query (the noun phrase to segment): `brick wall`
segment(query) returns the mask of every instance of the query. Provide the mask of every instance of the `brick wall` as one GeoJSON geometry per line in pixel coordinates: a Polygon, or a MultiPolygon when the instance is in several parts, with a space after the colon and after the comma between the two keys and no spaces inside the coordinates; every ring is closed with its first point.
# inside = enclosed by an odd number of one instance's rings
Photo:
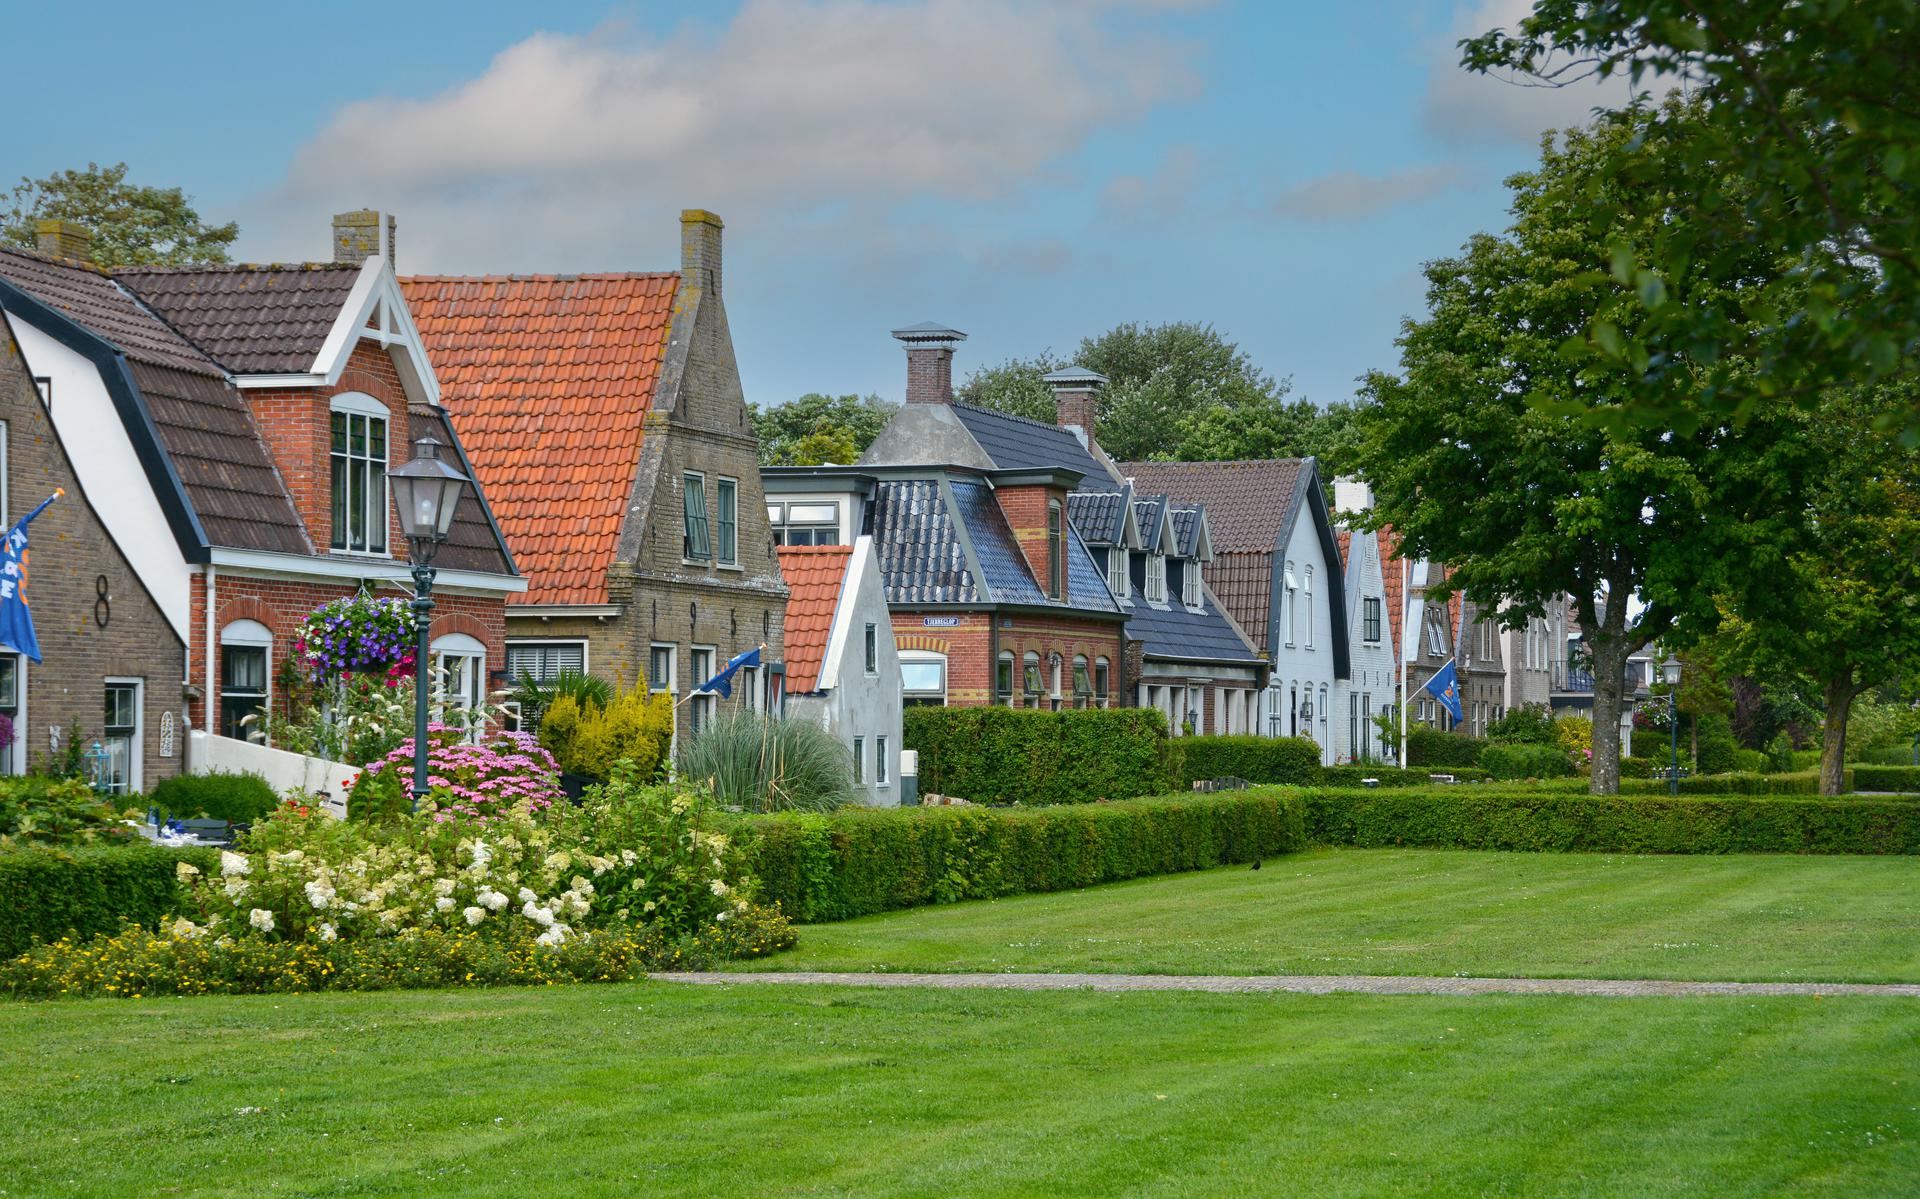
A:
{"type": "Polygon", "coordinates": [[[995,665],[1001,652],[1012,652],[1016,667],[1015,700],[1022,699],[1025,654],[1030,651],[1040,654],[1044,686],[1052,687],[1051,661],[1056,654],[1062,661],[1062,694],[1064,702],[1072,703],[1072,666],[1075,656],[1086,656],[1091,676],[1093,661],[1100,656],[1109,659],[1108,699],[1115,707],[1127,703],[1120,626],[1112,623],[1061,617],[1019,615],[1002,618],[988,613],[960,613],[957,627],[926,627],[926,612],[894,611],[890,617],[899,651],[924,650],[945,654],[948,662],[948,703],[952,706],[978,706],[994,703],[995,665]]]}
{"type": "MultiPolygon", "coordinates": [[[[235,620],[254,620],[267,627],[275,637],[270,656],[270,674],[276,675],[290,656],[292,633],[312,611],[329,601],[350,596],[358,589],[353,581],[280,579],[218,572],[214,584],[215,604],[214,637],[235,620]]],[[[504,686],[505,604],[502,598],[435,591],[430,637],[463,632],[485,644],[490,692],[504,686]]],[[[206,579],[202,573],[193,582],[190,666],[190,680],[197,686],[207,690],[206,579]]],[[[216,728],[220,662],[214,653],[212,689],[192,706],[196,727],[216,728]]],[[[410,584],[406,591],[384,586],[376,595],[411,598],[410,584]]],[[[285,714],[275,685],[275,712],[285,714]]]]}
{"type": "MultiPolygon", "coordinates": [[[[1065,531],[1065,493],[1063,489],[1041,486],[1005,486],[996,489],[995,496],[1035,579],[1043,592],[1047,590],[1049,575],[1048,518],[1050,504],[1060,504],[1063,536],[1065,531]]],[[[1060,599],[1068,599],[1069,580],[1063,572],[1060,599]]]]}
{"type": "Polygon", "coordinates": [[[107,677],[140,680],[142,700],[142,786],[178,773],[184,759],[186,735],[182,642],[96,515],[76,481],[68,451],[59,441],[14,343],[0,321],[0,420],[5,420],[8,525],[60,487],[67,492],[30,525],[29,581],[25,591],[44,658],[39,665],[22,658],[25,708],[16,731],[17,743],[0,757],[13,771],[48,754],[56,733],[64,744],[68,727],[76,722],[88,743],[101,736],[107,677]],[[162,744],[167,712],[172,714],[172,745],[162,744]]]}

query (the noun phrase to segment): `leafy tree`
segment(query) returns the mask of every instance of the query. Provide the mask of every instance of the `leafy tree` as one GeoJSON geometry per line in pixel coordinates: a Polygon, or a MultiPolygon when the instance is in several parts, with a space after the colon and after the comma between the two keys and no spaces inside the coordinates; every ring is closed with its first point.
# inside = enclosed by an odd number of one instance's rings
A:
{"type": "Polygon", "coordinates": [[[1070,364],[1055,357],[1049,349],[1030,359],[1009,359],[995,366],[981,368],[972,372],[956,392],[956,398],[971,405],[1051,423],[1057,418],[1052,390],[1043,380],[1043,376],[1070,364]]]}
{"type": "Polygon", "coordinates": [[[1872,431],[1885,413],[1913,407],[1916,382],[1849,389],[1832,394],[1819,410],[1805,419],[1804,438],[1818,447],[1820,464],[1805,522],[1793,535],[1782,569],[1776,570],[1763,596],[1743,607],[1730,624],[1737,645],[1748,661],[1789,658],[1819,686],[1824,710],[1821,770],[1821,794],[1838,794],[1843,782],[1850,711],[1857,697],[1890,683],[1904,683],[1920,675],[1920,454],[1872,431]]]}
{"type": "Polygon", "coordinates": [[[762,465],[804,466],[855,462],[898,408],[874,395],[862,396],[809,393],[789,402],[765,409],[754,408],[752,415],[762,465]]]}
{"type": "MultiPolygon", "coordinates": [[[[1677,370],[1699,371],[1698,402],[1718,414],[1742,413],[1767,396],[1790,395],[1813,405],[1824,388],[1911,371],[1920,342],[1920,71],[1920,10],[1909,0],[1539,0],[1513,30],[1497,29],[1463,43],[1463,65],[1476,72],[1516,71],[1535,84],[1564,85],[1590,76],[1628,75],[1636,88],[1671,88],[1681,81],[1702,102],[1695,111],[1637,101],[1649,136],[1617,143],[1588,173],[1606,186],[1566,192],[1578,218],[1612,233],[1585,265],[1605,264],[1634,287],[1618,305],[1639,309],[1629,320],[1617,310],[1596,312],[1589,326],[1598,351],[1625,366],[1634,401],[1613,414],[1657,426],[1684,411],[1668,404],[1668,379],[1677,370]],[[1697,305],[1689,278],[1719,277],[1758,249],[1782,254],[1790,266],[1768,285],[1755,311],[1767,334],[1756,347],[1745,322],[1712,305],[1697,305]],[[1676,166],[1696,179],[1686,222],[1667,228],[1626,229],[1620,217],[1661,204],[1659,184],[1676,166]],[[1756,370],[1737,370],[1732,359],[1757,352],[1756,370]]],[[[1915,406],[1883,417],[1914,435],[1915,406]]]]}
{"type": "MultiPolygon", "coordinates": [[[[1710,420],[1691,373],[1674,371],[1667,401],[1690,418],[1669,429],[1575,419],[1562,405],[1609,412],[1633,394],[1631,366],[1609,357],[1568,357],[1560,349],[1628,286],[1588,267],[1615,239],[1645,237],[1652,226],[1685,222],[1694,182],[1676,161],[1659,206],[1646,197],[1615,226],[1593,226],[1585,203],[1567,197],[1617,187],[1605,170],[1623,144],[1638,138],[1659,153],[1658,133],[1642,120],[1609,119],[1544,142],[1540,167],[1512,178],[1514,221],[1504,236],[1475,236],[1460,255],[1428,264],[1428,319],[1407,322],[1400,339],[1402,375],[1372,374],[1365,380],[1361,471],[1376,491],[1375,524],[1392,524],[1409,554],[1448,562],[1453,584],[1512,628],[1539,614],[1555,595],[1572,595],[1596,676],[1591,790],[1617,792],[1626,658],[1658,637],[1680,644],[1717,623],[1716,596],[1733,595],[1777,562],[1778,525],[1794,514],[1810,454],[1785,417],[1761,415],[1741,424],[1710,420]],[[1644,601],[1630,616],[1628,597],[1644,601]]],[[[1684,282],[1697,302],[1739,312],[1744,295],[1775,268],[1770,255],[1758,252],[1718,279],[1708,273],[1728,264],[1698,260],[1684,282]]]]}
{"type": "Polygon", "coordinates": [[[27,246],[36,244],[35,222],[52,218],[76,222],[92,232],[91,260],[105,267],[137,265],[175,265],[228,262],[228,248],[240,233],[237,223],[207,225],[180,188],[159,188],[128,183],[125,162],[104,168],[90,162],[84,172],[68,169],[38,180],[24,178],[11,192],[11,206],[0,210],[0,240],[27,246]]]}

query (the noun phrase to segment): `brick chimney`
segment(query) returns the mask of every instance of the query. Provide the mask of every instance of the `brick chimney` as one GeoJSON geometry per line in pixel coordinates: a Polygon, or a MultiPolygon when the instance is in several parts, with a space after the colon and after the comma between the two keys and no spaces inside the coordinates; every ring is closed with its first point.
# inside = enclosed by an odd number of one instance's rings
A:
{"type": "Polygon", "coordinates": [[[725,224],[718,215],[702,209],[686,209],[681,212],[682,236],[682,262],[681,269],[683,281],[717,296],[722,291],[722,232],[725,224]]]}
{"type": "Polygon", "coordinates": [[[90,262],[91,232],[86,227],[74,222],[58,219],[39,219],[34,224],[38,251],[52,256],[90,262]]]}
{"type": "Polygon", "coordinates": [[[358,266],[370,257],[384,256],[390,267],[396,266],[395,249],[396,225],[394,216],[373,210],[359,210],[335,215],[332,219],[333,262],[358,266]]]}
{"type": "Polygon", "coordinates": [[[956,345],[966,339],[966,334],[934,322],[924,322],[893,330],[890,335],[904,344],[908,360],[907,403],[951,404],[953,398],[952,381],[952,359],[956,345]]]}
{"type": "Polygon", "coordinates": [[[1043,379],[1053,391],[1056,407],[1056,423],[1061,427],[1072,431],[1083,446],[1092,447],[1098,409],[1097,394],[1108,381],[1107,377],[1079,365],[1074,365],[1046,374],[1043,379]]]}

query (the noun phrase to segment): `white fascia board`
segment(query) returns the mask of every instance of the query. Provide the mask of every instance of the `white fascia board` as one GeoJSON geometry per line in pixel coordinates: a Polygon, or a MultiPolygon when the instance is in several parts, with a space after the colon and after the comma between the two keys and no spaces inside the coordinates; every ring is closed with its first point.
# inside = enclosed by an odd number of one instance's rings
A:
{"type": "MultiPolygon", "coordinates": [[[[411,583],[411,568],[405,561],[370,558],[316,557],[216,547],[211,550],[211,562],[218,567],[250,573],[305,579],[323,579],[338,582],[355,582],[368,579],[411,583]]],[[[436,570],[435,586],[442,589],[501,594],[525,592],[527,585],[525,578],[484,572],[443,569],[436,570]]]]}
{"type": "Polygon", "coordinates": [[[437,406],[440,402],[440,389],[422,340],[410,314],[396,275],[383,257],[370,256],[363,262],[356,280],[307,373],[239,376],[236,385],[248,389],[279,387],[330,387],[337,383],[358,343],[369,338],[389,350],[411,398],[437,406]],[[388,327],[370,331],[369,319],[376,305],[384,308],[388,327]]]}
{"type": "Polygon", "coordinates": [[[508,611],[509,618],[610,618],[620,616],[624,609],[621,605],[539,604],[515,604],[508,611]]]}
{"type": "Polygon", "coordinates": [[[305,373],[281,373],[277,374],[255,374],[234,376],[232,381],[236,387],[245,390],[274,389],[301,389],[322,387],[328,385],[328,381],[324,375],[305,373]]]}
{"type": "Polygon", "coordinates": [[[856,614],[859,581],[867,560],[873,556],[871,535],[862,535],[856,538],[835,602],[835,607],[827,644],[823,653],[821,672],[815,686],[816,691],[827,692],[837,687],[843,659],[852,643],[852,627],[856,614]]]}

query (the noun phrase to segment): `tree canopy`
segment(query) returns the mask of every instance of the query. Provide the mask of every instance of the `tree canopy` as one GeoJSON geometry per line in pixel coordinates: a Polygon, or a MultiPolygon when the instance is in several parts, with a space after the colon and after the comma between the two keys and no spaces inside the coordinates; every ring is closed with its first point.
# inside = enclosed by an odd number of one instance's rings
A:
{"type": "Polygon", "coordinates": [[[752,415],[762,465],[799,466],[855,463],[898,408],[876,396],[807,394],[791,401],[764,409],[754,408],[752,415]]]}
{"type": "Polygon", "coordinates": [[[85,170],[63,170],[41,180],[23,178],[11,191],[9,206],[0,210],[0,240],[31,247],[36,243],[35,222],[52,218],[75,222],[92,233],[90,258],[98,266],[175,265],[228,262],[228,249],[240,232],[237,223],[206,225],[181,188],[160,188],[127,183],[127,163],[104,167],[90,162],[85,170]]]}
{"type": "MultiPolygon", "coordinates": [[[[1403,327],[1400,375],[1372,373],[1363,386],[1361,471],[1375,490],[1374,524],[1392,524],[1409,554],[1446,561],[1453,584],[1481,605],[1504,608],[1499,619],[1514,627],[1562,593],[1573,597],[1595,674],[1594,791],[1616,790],[1625,658],[1630,652],[1669,634],[1680,640],[1716,625],[1718,601],[1779,567],[1784,523],[1796,519],[1812,456],[1791,413],[1757,414],[1742,423],[1715,418],[1696,371],[1674,369],[1662,400],[1685,418],[1667,427],[1579,419],[1569,411],[1615,411],[1636,395],[1637,371],[1623,359],[1561,352],[1634,285],[1592,267],[1617,240],[1647,240],[1654,229],[1686,220],[1690,186],[1682,158],[1671,157],[1663,191],[1611,209],[1612,224],[1594,225],[1584,196],[1619,186],[1606,171],[1623,144],[1638,140],[1657,156],[1665,139],[1650,121],[1629,114],[1545,141],[1539,168],[1513,177],[1513,225],[1503,236],[1477,235],[1462,253],[1427,266],[1429,316],[1403,327]],[[1638,595],[1644,605],[1630,618],[1628,597],[1638,595]]],[[[1738,316],[1776,268],[1771,254],[1752,241],[1753,253],[1736,259],[1696,257],[1682,282],[1696,302],[1738,316]]]]}
{"type": "MultiPolygon", "coordinates": [[[[1668,403],[1676,370],[1695,375],[1681,387],[1711,414],[1740,416],[1771,397],[1791,397],[1812,407],[1826,388],[1912,372],[1920,347],[1920,70],[1920,17],[1912,0],[1792,0],[1771,5],[1742,0],[1537,0],[1529,17],[1462,43],[1464,66],[1480,72],[1515,71],[1531,83],[1561,86],[1592,76],[1627,75],[1641,91],[1636,106],[1640,136],[1620,140],[1565,189],[1570,218],[1608,235],[1591,246],[1585,268],[1610,270],[1628,288],[1591,315],[1580,339],[1620,366],[1623,403],[1607,415],[1656,427],[1689,418],[1688,406],[1668,403]],[[1779,255],[1785,267],[1762,288],[1745,318],[1697,301],[1692,280],[1723,278],[1758,252],[1779,255]],[[1631,219],[1663,204],[1663,185],[1678,168],[1694,180],[1685,221],[1666,227],[1631,219]],[[1683,84],[1698,105],[1661,105],[1651,91],[1683,84]]],[[[1920,409],[1911,405],[1882,419],[1920,438],[1920,409]]]]}

